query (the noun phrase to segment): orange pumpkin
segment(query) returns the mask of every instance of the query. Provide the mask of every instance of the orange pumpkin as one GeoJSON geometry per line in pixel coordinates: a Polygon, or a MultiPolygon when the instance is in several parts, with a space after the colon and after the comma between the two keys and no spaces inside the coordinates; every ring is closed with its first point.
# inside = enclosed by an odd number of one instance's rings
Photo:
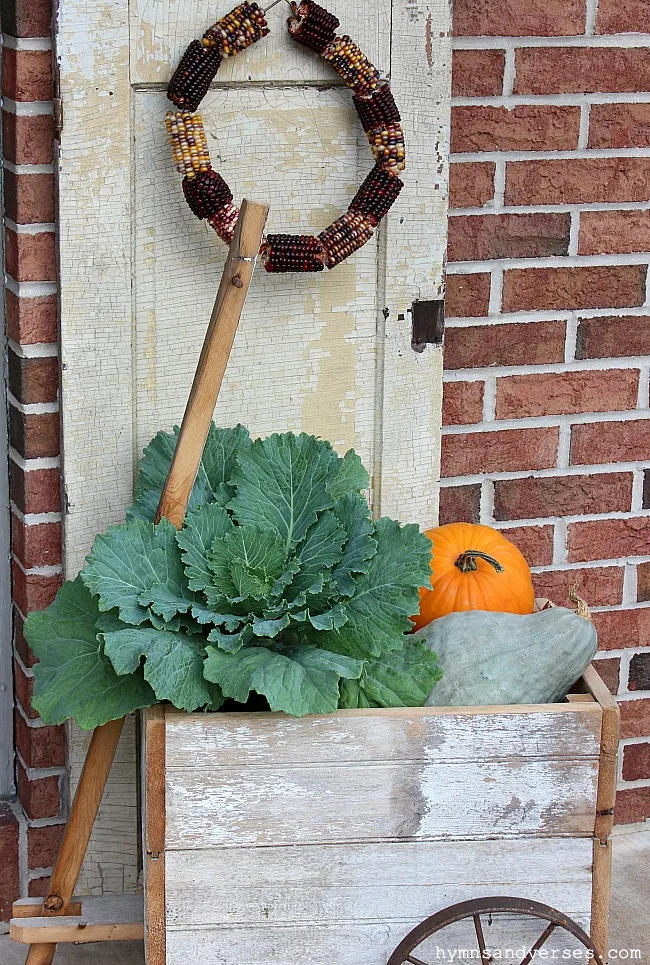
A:
{"type": "Polygon", "coordinates": [[[532,614],[534,607],[534,593],[529,566],[518,548],[500,532],[487,526],[458,522],[431,529],[425,533],[433,542],[431,568],[433,589],[420,588],[420,613],[413,618],[416,631],[434,620],[452,612],[475,610],[508,612],[518,614],[532,614]]]}

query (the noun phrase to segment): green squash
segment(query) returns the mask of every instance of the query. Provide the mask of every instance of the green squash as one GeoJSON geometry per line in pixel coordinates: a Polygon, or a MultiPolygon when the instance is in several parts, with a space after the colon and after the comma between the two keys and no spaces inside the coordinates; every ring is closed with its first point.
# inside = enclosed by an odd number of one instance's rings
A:
{"type": "Polygon", "coordinates": [[[438,655],[442,676],[425,703],[429,706],[478,706],[546,703],[561,700],[591,662],[597,650],[597,635],[585,605],[585,617],[570,609],[554,607],[527,615],[496,612],[474,611],[452,613],[430,622],[416,636],[438,655]]]}

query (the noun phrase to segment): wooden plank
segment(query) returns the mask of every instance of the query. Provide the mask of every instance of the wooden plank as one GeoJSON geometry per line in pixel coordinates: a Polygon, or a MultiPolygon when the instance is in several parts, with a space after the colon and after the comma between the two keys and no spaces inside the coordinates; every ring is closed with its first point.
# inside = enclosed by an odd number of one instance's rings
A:
{"type": "Polygon", "coordinates": [[[443,297],[447,222],[448,132],[446,109],[451,58],[451,20],[449,0],[413,0],[393,3],[391,31],[391,86],[400,111],[407,144],[407,168],[404,174],[405,186],[382,226],[383,271],[379,276],[382,287],[378,372],[380,415],[373,473],[375,483],[374,508],[378,515],[388,515],[426,527],[437,524],[440,469],[439,454],[442,372],[442,345],[429,345],[416,352],[412,345],[412,302],[438,300],[443,297]]]}
{"type": "Polygon", "coordinates": [[[224,375],[260,248],[268,213],[268,206],[244,200],[222,275],[167,478],[164,484],[155,521],[166,518],[179,530],[182,526],[207,437],[224,375]]]}
{"type": "Polygon", "coordinates": [[[144,849],[146,952],[147,965],[166,965],[166,927],[165,904],[166,871],[165,838],[166,816],[165,746],[166,740],[165,705],[157,705],[144,712],[144,806],[145,810],[144,849]]]}
{"type": "Polygon", "coordinates": [[[460,900],[505,893],[540,901],[550,901],[560,908],[590,908],[592,844],[586,837],[445,842],[383,842],[379,844],[252,848],[238,849],[235,859],[228,849],[170,852],[167,857],[167,929],[232,925],[259,927],[306,923],[380,921],[399,916],[422,919],[460,900]]]}
{"type": "MultiPolygon", "coordinates": [[[[339,965],[384,965],[400,941],[419,923],[420,919],[389,920],[356,923],[271,927],[224,927],[168,932],[168,965],[187,965],[193,961],[204,965],[321,965],[328,963],[339,965]]],[[[490,947],[504,950],[494,961],[513,961],[512,949],[529,948],[543,929],[543,923],[538,920],[517,921],[509,918],[502,922],[494,920],[488,931],[490,947]]],[[[476,962],[476,939],[466,930],[461,938],[458,929],[453,937],[461,939],[448,945],[449,935],[441,933],[431,939],[422,953],[431,964],[443,959],[445,948],[451,947],[455,957],[448,956],[447,961],[471,960],[471,951],[476,962]]],[[[565,944],[559,932],[545,947],[549,954],[548,960],[562,961],[565,944]],[[559,950],[552,956],[553,949],[559,950]]],[[[584,927],[589,928],[589,912],[583,907],[570,905],[565,911],[584,927]]],[[[571,943],[569,953],[577,946],[571,943]]],[[[514,961],[521,961],[523,954],[514,961]]]]}
{"type": "MultiPolygon", "coordinates": [[[[234,5],[229,0],[208,6],[201,0],[168,0],[154,4],[147,0],[135,0],[132,4],[132,79],[134,84],[166,84],[185,48],[192,40],[199,39],[206,29],[234,5]]],[[[274,82],[281,81],[298,84],[313,82],[335,82],[339,79],[321,58],[290,39],[286,25],[288,8],[284,3],[269,13],[270,34],[243,54],[224,60],[219,71],[217,83],[274,82]]],[[[391,0],[374,0],[372,17],[363,11],[368,0],[328,0],[327,8],[341,19],[341,33],[349,33],[375,65],[387,74],[390,68],[390,40],[391,0]]]]}
{"type": "MultiPolygon", "coordinates": [[[[38,917],[42,906],[42,898],[37,898],[31,897],[16,900],[12,906],[12,918],[23,918],[38,917]]],[[[81,899],[75,896],[68,904],[67,912],[70,916],[81,915],[81,899]]]]}
{"type": "Polygon", "coordinates": [[[487,761],[529,758],[597,758],[599,753],[602,711],[598,705],[577,707],[567,704],[466,710],[457,708],[412,708],[339,712],[335,715],[307,717],[301,720],[278,714],[187,715],[171,710],[167,714],[167,769],[188,767],[212,771],[216,768],[277,764],[402,761],[487,761]]]}
{"type": "Polygon", "coordinates": [[[603,711],[594,843],[593,880],[593,893],[591,915],[591,937],[598,951],[605,959],[608,949],[608,932],[611,891],[612,844],[611,833],[613,828],[617,778],[617,761],[620,724],[620,711],[617,703],[593,665],[585,670],[584,681],[587,689],[599,703],[603,711]]]}
{"type": "Polygon", "coordinates": [[[166,848],[179,850],[224,846],[297,844],[397,839],[442,840],[517,835],[592,834],[594,826],[597,762],[585,759],[577,761],[540,761],[377,764],[366,763],[355,767],[345,764],[278,766],[201,770],[178,768],[167,772],[167,811],[166,848]]]}
{"type": "Polygon", "coordinates": [[[30,952],[38,953],[56,943],[138,940],[142,940],[144,933],[142,896],[124,896],[116,897],[91,896],[78,899],[68,910],[76,909],[73,914],[54,917],[45,917],[37,915],[38,909],[30,898],[18,903],[21,912],[12,918],[10,925],[10,935],[14,941],[34,945],[30,952]],[[28,910],[31,901],[31,915],[28,910]]]}

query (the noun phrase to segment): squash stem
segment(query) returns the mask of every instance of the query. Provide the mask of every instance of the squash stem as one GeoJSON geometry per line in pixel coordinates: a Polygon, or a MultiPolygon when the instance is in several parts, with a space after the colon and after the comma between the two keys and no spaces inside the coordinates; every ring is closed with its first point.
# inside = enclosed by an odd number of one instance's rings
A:
{"type": "Polygon", "coordinates": [[[459,555],[454,564],[459,568],[461,572],[465,573],[477,570],[476,558],[482,559],[491,564],[497,573],[504,573],[504,568],[497,560],[485,553],[472,549],[468,549],[459,555]]]}

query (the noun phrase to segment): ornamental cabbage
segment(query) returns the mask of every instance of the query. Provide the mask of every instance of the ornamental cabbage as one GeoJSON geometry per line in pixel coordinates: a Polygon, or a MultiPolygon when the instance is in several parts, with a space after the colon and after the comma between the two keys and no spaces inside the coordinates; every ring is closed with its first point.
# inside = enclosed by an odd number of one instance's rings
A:
{"type": "Polygon", "coordinates": [[[385,517],[373,522],[363,491],[368,485],[367,474],[354,450],[340,457],[327,442],[310,435],[278,434],[252,441],[245,427],[221,429],[211,426],[183,527],[179,532],[167,521],[152,523],[179,432],[159,432],[142,454],[134,499],[125,522],[98,536],[78,578],[64,585],[49,608],[26,619],[25,635],[37,658],[33,705],[47,724],[73,717],[85,729],[162,700],[186,711],[261,707],[297,716],[334,712],[337,708],[421,706],[440,675],[436,656],[410,635],[410,615],[418,611],[418,587],[429,585],[431,544],[415,525],[403,525],[385,517]]]}

